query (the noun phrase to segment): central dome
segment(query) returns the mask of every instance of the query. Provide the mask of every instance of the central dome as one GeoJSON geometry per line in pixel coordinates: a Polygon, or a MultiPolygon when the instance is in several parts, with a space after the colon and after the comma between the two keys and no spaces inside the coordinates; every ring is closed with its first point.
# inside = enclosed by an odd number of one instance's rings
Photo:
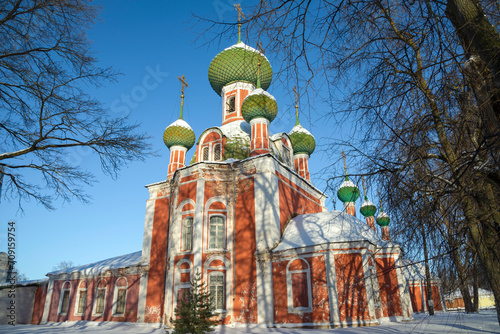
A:
{"type": "Polygon", "coordinates": [[[211,85],[215,92],[220,95],[224,86],[237,81],[247,82],[257,86],[257,64],[259,61],[259,54],[261,63],[260,70],[261,87],[265,90],[270,86],[272,79],[272,68],[267,58],[257,50],[248,46],[240,42],[228,48],[218,54],[212,61],[209,67],[208,76],[211,85]]]}

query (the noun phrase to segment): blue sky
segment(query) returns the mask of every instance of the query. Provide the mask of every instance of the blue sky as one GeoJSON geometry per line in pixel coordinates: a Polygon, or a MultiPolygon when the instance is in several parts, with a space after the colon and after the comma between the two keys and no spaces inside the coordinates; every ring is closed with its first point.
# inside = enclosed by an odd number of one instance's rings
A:
{"type": "MultiPolygon", "coordinates": [[[[192,29],[192,13],[222,21],[233,22],[238,18],[230,0],[201,1],[102,1],[100,20],[88,33],[100,65],[113,67],[123,74],[115,84],[109,84],[95,91],[95,95],[116,115],[130,114],[131,120],[142,124],[141,129],[152,137],[152,143],[160,156],[148,158],[143,162],[135,162],[123,167],[118,180],[113,180],[102,173],[98,160],[88,150],[80,149],[72,152],[68,158],[85,169],[94,173],[98,181],[95,185],[84,189],[92,198],[91,204],[83,204],[76,200],[69,203],[55,202],[56,211],[48,211],[34,202],[23,203],[24,213],[19,212],[16,201],[9,202],[4,200],[0,203],[1,220],[0,233],[0,249],[5,250],[7,223],[12,220],[16,222],[17,231],[16,238],[18,269],[30,279],[41,278],[61,261],[72,261],[76,266],[140,250],[142,246],[145,206],[148,195],[145,185],[166,179],[169,153],[162,141],[164,128],[178,118],[180,103],[180,86],[177,76],[184,75],[189,85],[185,94],[184,118],[193,128],[197,137],[208,127],[221,124],[221,100],[209,85],[207,75],[209,63],[216,54],[237,41],[236,34],[232,39],[222,40],[220,45],[207,46],[195,41],[199,30],[192,29]]],[[[301,123],[315,135],[318,147],[311,157],[310,162],[313,183],[322,191],[326,185],[319,180],[327,176],[319,170],[334,162],[336,175],[344,169],[338,162],[341,154],[333,157],[321,151],[321,146],[337,127],[316,115],[301,118],[301,123]]],[[[274,83],[269,90],[278,100],[279,115],[270,127],[271,133],[291,130],[295,123],[291,88],[274,83]]],[[[328,192],[327,207],[333,209],[332,194],[328,192]]],[[[188,162],[194,152],[194,148],[188,152],[188,162]]],[[[255,47],[255,41],[243,41],[255,47]]],[[[241,1],[243,8],[251,2],[241,1]]],[[[336,208],[341,209],[341,204],[337,199],[336,208]]]]}

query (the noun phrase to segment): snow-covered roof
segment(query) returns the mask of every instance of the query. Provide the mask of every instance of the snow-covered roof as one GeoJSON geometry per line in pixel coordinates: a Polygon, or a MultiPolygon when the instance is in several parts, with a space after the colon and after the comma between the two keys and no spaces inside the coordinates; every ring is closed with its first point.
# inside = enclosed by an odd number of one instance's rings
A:
{"type": "Polygon", "coordinates": [[[220,130],[222,131],[223,135],[229,138],[237,138],[237,137],[246,139],[250,139],[251,131],[251,126],[245,121],[235,121],[228,123],[219,127],[220,130]]]}
{"type": "Polygon", "coordinates": [[[412,261],[408,259],[402,259],[403,267],[402,266],[403,273],[406,279],[409,280],[425,280],[426,276],[425,275],[425,268],[423,264],[421,263],[415,263],[412,261]]]}
{"type": "Polygon", "coordinates": [[[357,188],[357,186],[350,180],[345,180],[339,187],[339,189],[345,187],[350,187],[357,188]]]}
{"type": "MultiPolygon", "coordinates": [[[[28,280],[22,281],[18,281],[14,284],[17,286],[24,286],[35,285],[43,283],[49,280],[47,279],[49,278],[41,278],[43,279],[28,280]]],[[[4,283],[0,283],[0,288],[2,287],[6,287],[11,286],[11,284],[10,282],[6,282],[4,283]]]]}
{"type": "Polygon", "coordinates": [[[365,199],[362,204],[361,207],[370,206],[375,206],[375,204],[370,201],[371,200],[365,199]]]}
{"type": "Polygon", "coordinates": [[[262,88],[258,88],[254,90],[249,94],[247,96],[245,99],[249,97],[249,96],[256,95],[264,95],[270,98],[275,101],[276,101],[275,97],[273,96],[269,93],[263,89],[262,88]]]}
{"type": "Polygon", "coordinates": [[[67,273],[73,273],[77,272],[86,275],[96,275],[105,271],[136,266],[141,263],[142,255],[142,251],[138,251],[133,253],[127,254],[88,264],[74,267],[62,270],[50,272],[46,275],[55,275],[67,273]]]}
{"type": "Polygon", "coordinates": [[[299,124],[297,125],[295,125],[289,133],[289,135],[293,134],[294,133],[304,133],[309,135],[313,137],[314,139],[314,136],[306,129],[299,124]]]}
{"type": "MultiPolygon", "coordinates": [[[[445,295],[444,294],[444,299],[449,300],[460,298],[462,298],[462,294],[459,288],[455,290],[445,295]]],[[[480,288],[478,288],[478,295],[481,297],[494,297],[494,295],[492,291],[480,288]]],[[[468,285],[468,287],[470,295],[473,296],[473,286],[468,285]]]]}
{"type": "Polygon", "coordinates": [[[238,42],[238,43],[224,49],[223,51],[224,51],[235,48],[242,48],[249,51],[254,52],[261,55],[263,57],[269,62],[268,58],[265,55],[254,48],[249,46],[242,42],[238,42]]]}
{"type": "Polygon", "coordinates": [[[188,123],[182,119],[177,119],[177,120],[168,126],[168,127],[175,126],[186,128],[192,130],[192,129],[188,123]]]}
{"type": "Polygon", "coordinates": [[[278,132],[278,133],[270,135],[270,137],[269,137],[271,141],[281,140],[284,134],[288,135],[287,136],[289,135],[285,133],[287,132],[278,132]]]}
{"type": "Polygon", "coordinates": [[[364,222],[345,212],[335,211],[322,212],[318,213],[301,215],[296,217],[289,222],[283,234],[282,240],[278,246],[273,250],[276,252],[296,248],[336,242],[347,242],[362,241],[366,240],[381,246],[388,243],[386,242],[364,222]]]}

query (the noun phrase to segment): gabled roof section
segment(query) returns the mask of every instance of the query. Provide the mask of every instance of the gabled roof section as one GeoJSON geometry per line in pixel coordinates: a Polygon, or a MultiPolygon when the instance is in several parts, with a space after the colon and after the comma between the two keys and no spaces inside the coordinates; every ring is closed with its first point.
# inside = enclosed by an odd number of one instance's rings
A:
{"type": "Polygon", "coordinates": [[[141,264],[142,255],[142,251],[138,251],[133,253],[123,255],[92,263],[84,265],[72,267],[72,268],[50,272],[46,275],[54,275],[74,273],[79,273],[85,275],[96,275],[103,272],[116,269],[132,267],[137,266],[141,264]]]}

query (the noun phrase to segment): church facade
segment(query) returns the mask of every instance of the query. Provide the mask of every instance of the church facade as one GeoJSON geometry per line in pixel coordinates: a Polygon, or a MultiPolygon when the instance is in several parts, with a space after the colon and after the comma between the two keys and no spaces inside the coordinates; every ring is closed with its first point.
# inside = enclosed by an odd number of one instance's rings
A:
{"type": "Polygon", "coordinates": [[[376,206],[366,198],[359,210],[366,220],[356,218],[355,203],[361,192],[347,176],[338,191],[338,196],[344,203],[344,211],[327,211],[325,204],[326,195],[311,184],[308,164],[315,147],[315,137],[299,123],[298,111],[295,126],[287,133],[270,134],[270,127],[278,111],[276,100],[266,90],[272,82],[272,66],[262,53],[239,41],[215,56],[209,67],[209,82],[222,101],[222,124],[207,129],[196,139],[193,129],[183,120],[184,83],[179,119],[166,128],[163,139],[170,152],[167,180],[148,185],[149,197],[146,206],[142,251],[50,274],[48,286],[41,293],[36,311],[42,314],[41,323],[72,320],[148,322],[169,324],[179,299],[198,270],[213,295],[217,316],[224,325],[259,325],[269,327],[299,327],[322,326],[327,327],[377,325],[383,317],[398,321],[411,319],[412,307],[408,282],[401,268],[401,248],[390,241],[388,230],[389,218],[382,210],[375,221],[376,206]],[[195,151],[189,164],[186,160],[187,151],[194,147],[195,151]],[[375,223],[380,225],[382,233],[377,233],[375,223]]]}

